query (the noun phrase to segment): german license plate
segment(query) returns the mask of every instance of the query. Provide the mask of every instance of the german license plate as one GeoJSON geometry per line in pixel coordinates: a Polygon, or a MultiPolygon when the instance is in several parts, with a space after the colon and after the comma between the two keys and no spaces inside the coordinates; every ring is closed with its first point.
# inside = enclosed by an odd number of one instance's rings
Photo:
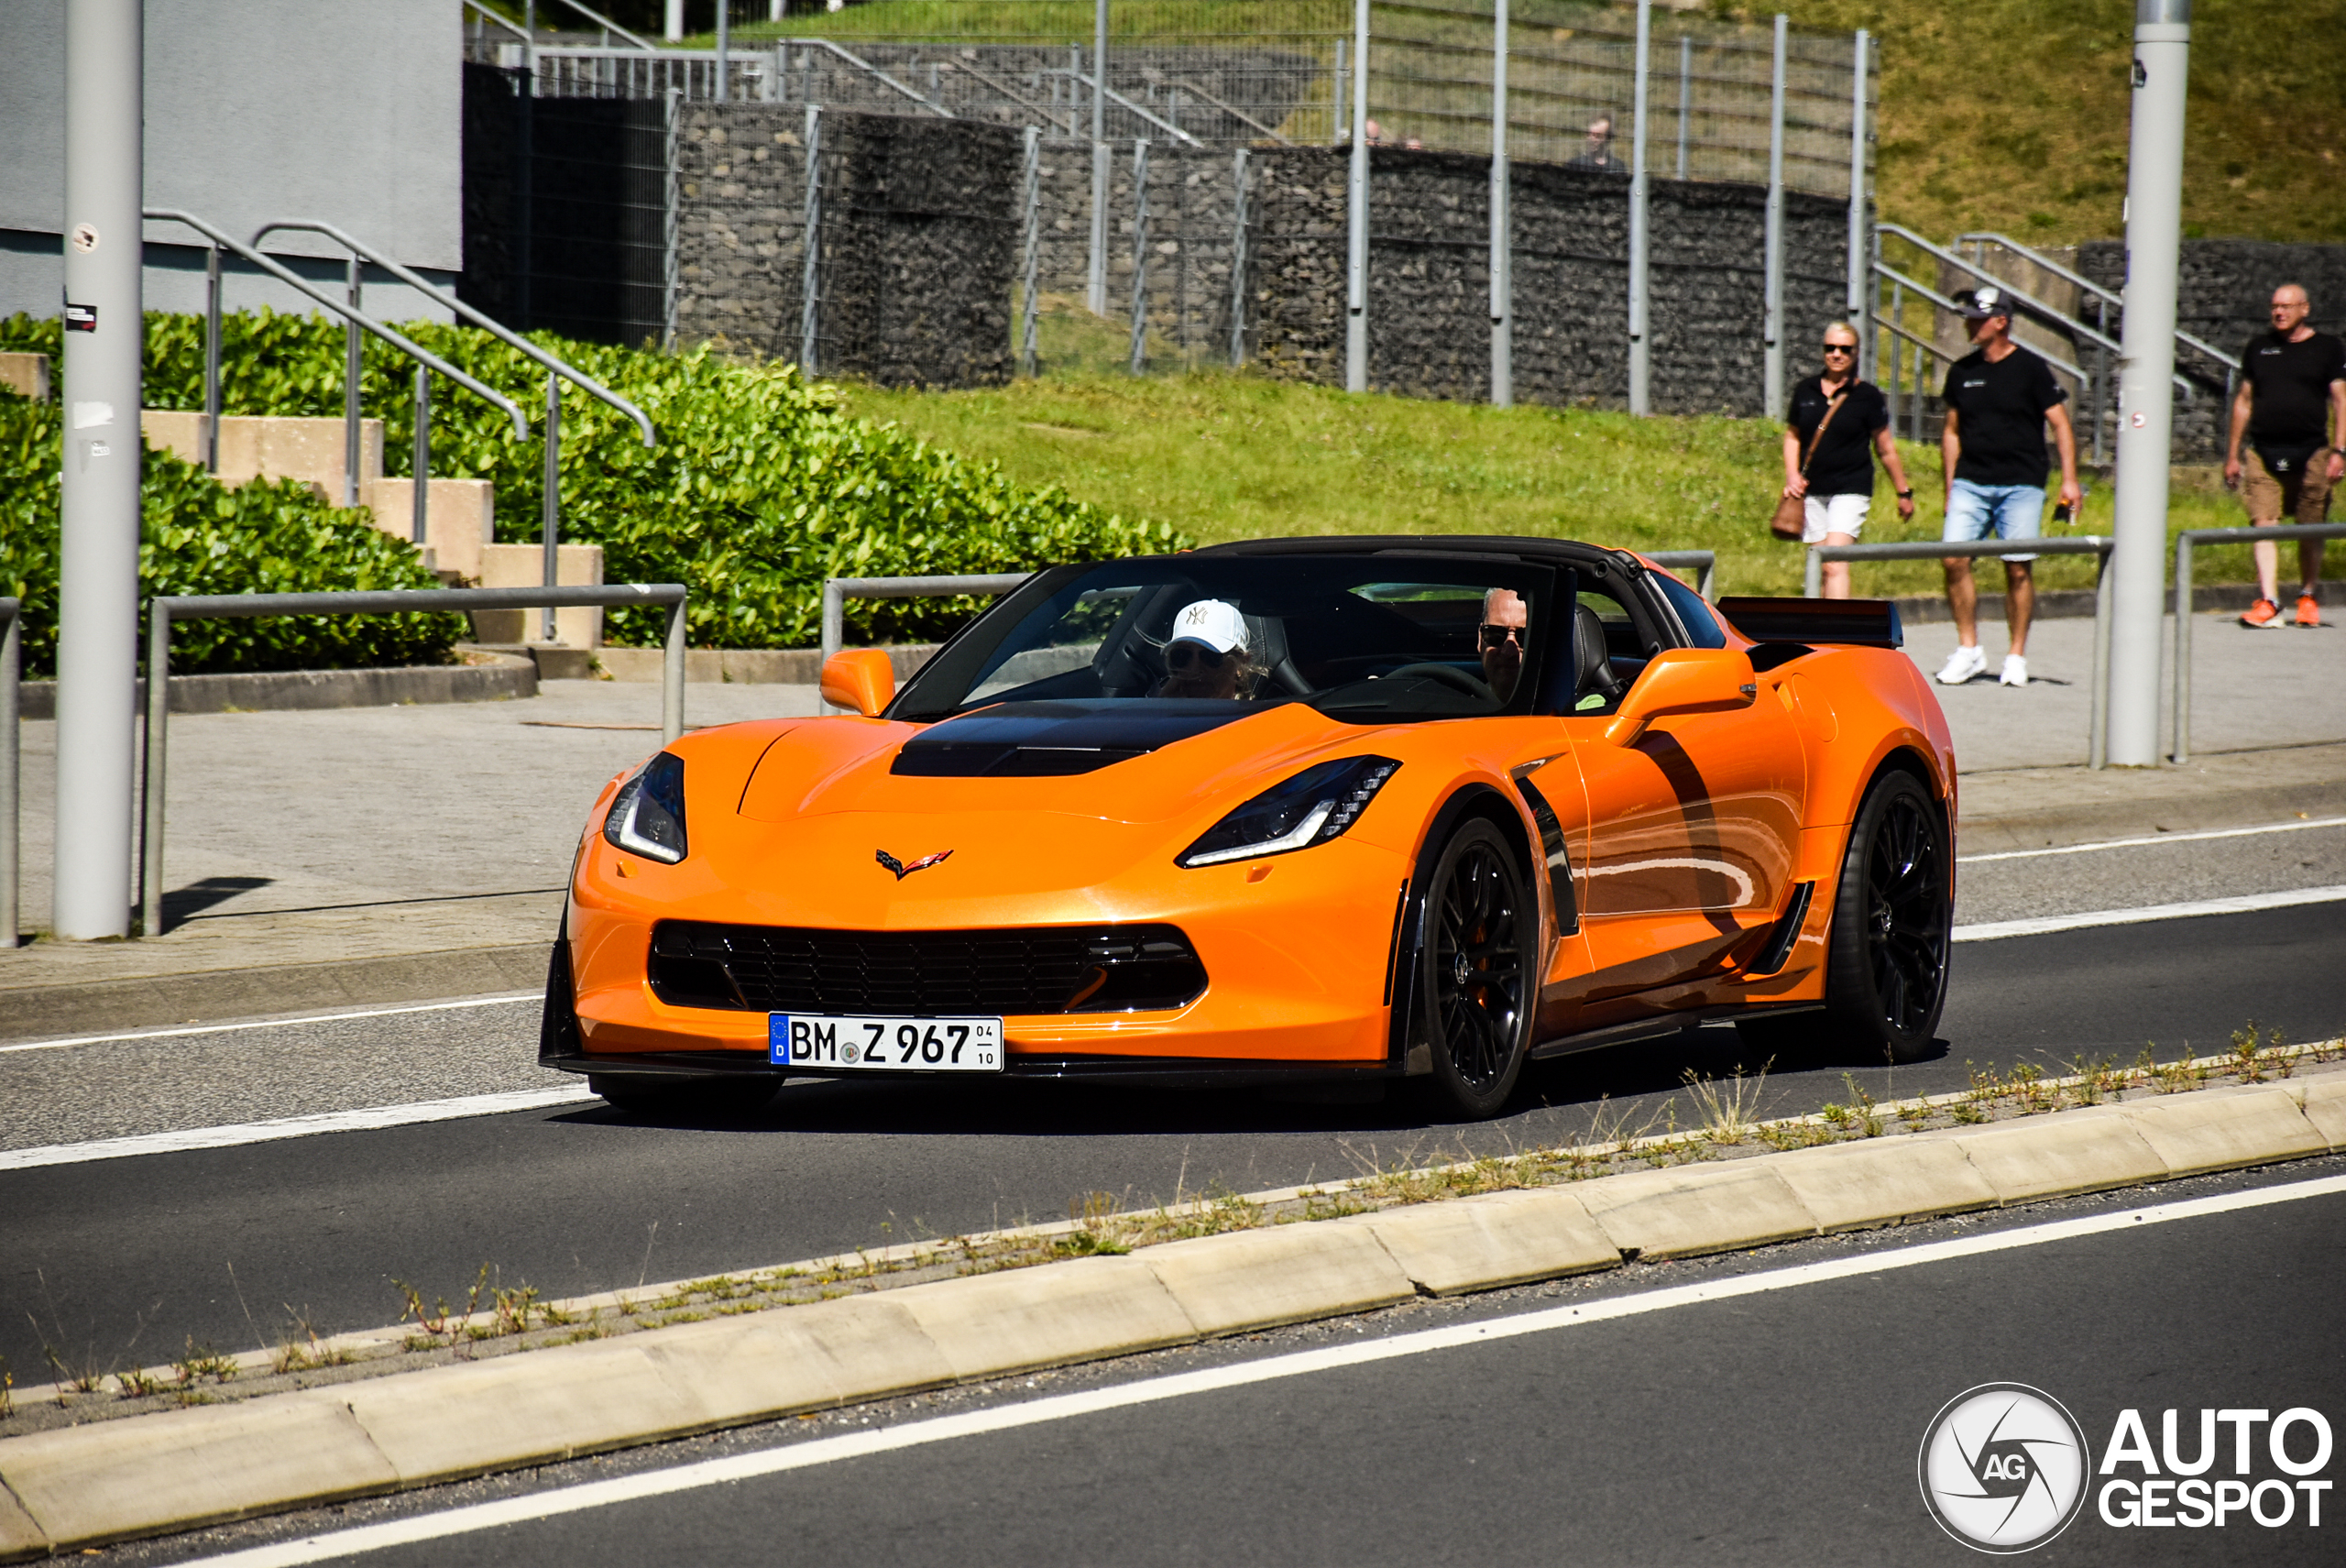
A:
{"type": "Polygon", "coordinates": [[[769,1021],[769,1058],[775,1066],[913,1072],[1001,1072],[1003,1066],[1002,1023],[999,1017],[950,1017],[919,1018],[772,1014],[769,1021]]]}

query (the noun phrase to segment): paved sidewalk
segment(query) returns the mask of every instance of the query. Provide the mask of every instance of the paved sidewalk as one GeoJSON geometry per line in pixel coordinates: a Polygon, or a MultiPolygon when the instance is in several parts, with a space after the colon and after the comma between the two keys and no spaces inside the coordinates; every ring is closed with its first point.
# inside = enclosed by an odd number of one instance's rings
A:
{"type": "MultiPolygon", "coordinates": [[[[441,707],[179,716],[173,719],[165,936],[150,941],[77,945],[38,942],[0,959],[0,1040],[535,988],[581,817],[605,779],[657,746],[660,695],[656,685],[547,681],[535,699],[441,707]]],[[[2043,623],[2030,651],[2038,683],[2016,691],[1986,680],[1939,691],[1957,739],[1967,852],[2346,813],[2346,631],[2248,632],[2210,615],[2197,628],[2195,758],[2186,768],[2086,770],[2090,621],[2043,623]]],[[[25,724],[23,908],[38,924],[49,906],[55,726],[25,724]]],[[[696,726],[814,710],[815,692],[806,686],[694,684],[687,716],[696,726]]],[[[1955,641],[1951,626],[1912,628],[1909,652],[1933,672],[1955,641]]],[[[1987,627],[1992,665],[2004,651],[2001,626],[1987,627]]]]}

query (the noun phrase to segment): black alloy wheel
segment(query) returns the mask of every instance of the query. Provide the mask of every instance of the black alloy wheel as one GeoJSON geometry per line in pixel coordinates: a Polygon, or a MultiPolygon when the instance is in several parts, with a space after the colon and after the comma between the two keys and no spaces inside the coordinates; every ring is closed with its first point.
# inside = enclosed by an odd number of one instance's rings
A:
{"type": "Polygon", "coordinates": [[[1946,1003],[1953,912],[1953,871],[1945,816],[1939,804],[1913,775],[1897,771],[1877,780],[1859,810],[1840,875],[1830,939],[1826,1016],[1837,1045],[1898,1064],[1918,1060],[1927,1053],[1946,1003]]]}
{"type": "Polygon", "coordinates": [[[1526,897],[1521,874],[1507,843],[1489,822],[1475,818],[1460,827],[1435,859],[1429,879],[1420,959],[1421,1025],[1431,1048],[1432,1074],[1423,1081],[1442,1112],[1473,1119],[1490,1118],[1505,1105],[1520,1074],[1532,1019],[1527,954],[1536,944],[1536,909],[1526,897]]]}

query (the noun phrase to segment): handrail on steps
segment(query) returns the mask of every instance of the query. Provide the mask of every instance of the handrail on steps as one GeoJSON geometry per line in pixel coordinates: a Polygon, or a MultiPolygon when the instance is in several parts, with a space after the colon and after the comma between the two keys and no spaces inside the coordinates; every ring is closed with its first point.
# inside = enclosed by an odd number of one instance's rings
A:
{"type": "MultiPolygon", "coordinates": [[[[2033,264],[2111,304],[2123,306],[2123,295],[2087,278],[2022,242],[1995,231],[1974,231],[1957,236],[1957,243],[1988,240],[2023,258],[2033,264]]],[[[2239,359],[2179,327],[2173,333],[2176,340],[2236,371],[2242,367],[2239,359]]]]}

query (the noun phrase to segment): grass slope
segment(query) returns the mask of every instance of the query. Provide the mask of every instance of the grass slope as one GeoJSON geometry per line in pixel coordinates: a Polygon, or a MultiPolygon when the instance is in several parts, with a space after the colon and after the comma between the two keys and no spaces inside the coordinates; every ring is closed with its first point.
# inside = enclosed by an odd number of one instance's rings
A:
{"type": "MultiPolygon", "coordinates": [[[[1634,419],[1623,413],[1524,407],[1512,410],[1340,391],[1220,371],[1137,379],[1113,375],[1053,375],[996,389],[936,393],[846,388],[851,412],[897,423],[934,444],[1001,466],[1014,483],[1057,485],[1103,510],[1169,524],[1207,543],[1266,535],[1428,532],[1568,536],[1649,550],[1710,549],[1718,553],[1721,592],[1800,592],[1801,552],[1770,539],[1765,526],[1780,480],[1779,434],[1767,422],[1715,417],[1634,419]]],[[[1920,506],[1912,523],[1899,524],[1884,484],[1868,539],[1937,538],[1940,526],[1937,448],[1901,444],[1920,506]]],[[[2239,505],[2213,485],[2186,475],[2176,489],[2170,529],[2238,525],[2239,505]]],[[[1938,567],[1920,561],[1858,567],[1858,593],[1935,592],[1938,567]]],[[[2201,552],[2200,581],[2242,580],[2249,572],[2244,550],[2201,552]]],[[[2046,559],[2038,573],[2045,587],[2088,587],[2088,561],[2046,559]]],[[[2089,494],[2081,533],[2111,531],[2110,495],[2105,488],[2089,494]]]]}

